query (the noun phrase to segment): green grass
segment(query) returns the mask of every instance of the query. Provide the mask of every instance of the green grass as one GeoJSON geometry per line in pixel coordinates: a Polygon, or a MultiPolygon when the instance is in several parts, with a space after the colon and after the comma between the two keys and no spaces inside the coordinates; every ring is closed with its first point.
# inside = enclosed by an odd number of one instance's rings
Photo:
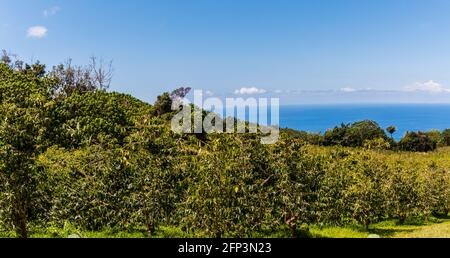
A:
{"type": "MultiPolygon", "coordinates": [[[[376,234],[383,238],[450,238],[450,216],[443,218],[430,218],[429,222],[425,223],[421,221],[410,221],[403,225],[399,225],[397,220],[388,220],[371,225],[368,230],[360,226],[328,227],[311,226],[308,233],[304,234],[315,238],[366,238],[371,234],[376,234]]],[[[50,226],[45,228],[39,227],[31,227],[31,238],[67,238],[71,235],[75,234],[83,238],[144,238],[148,237],[147,233],[143,230],[137,230],[121,231],[113,229],[107,229],[100,231],[88,231],[80,230],[66,222],[62,228],[50,226]]],[[[193,235],[186,234],[181,229],[172,227],[160,227],[152,237],[157,238],[174,238],[193,237],[193,235]]],[[[276,232],[260,232],[253,235],[255,237],[282,238],[290,237],[290,233],[286,228],[276,232]]],[[[4,231],[0,231],[0,238],[8,238],[15,237],[15,233],[4,231]]]]}
{"type": "Polygon", "coordinates": [[[383,238],[450,238],[450,217],[444,218],[431,218],[429,222],[425,223],[415,222],[413,221],[403,225],[399,225],[397,220],[387,220],[370,226],[368,230],[360,226],[338,227],[327,227],[323,228],[315,227],[311,227],[310,231],[313,237],[332,238],[367,238],[371,234],[376,234],[383,238]]]}
{"type": "MultiPolygon", "coordinates": [[[[111,228],[112,229],[106,229],[99,231],[91,231],[81,230],[66,222],[63,227],[59,227],[49,226],[45,228],[41,227],[30,227],[30,238],[67,238],[71,235],[77,235],[81,238],[146,238],[149,236],[145,230],[134,230],[122,231],[111,228]]],[[[190,237],[188,234],[184,233],[181,229],[172,227],[166,227],[162,226],[151,236],[154,238],[177,238],[190,237]]],[[[15,238],[15,233],[13,232],[4,231],[0,233],[0,238],[15,238]]]]}

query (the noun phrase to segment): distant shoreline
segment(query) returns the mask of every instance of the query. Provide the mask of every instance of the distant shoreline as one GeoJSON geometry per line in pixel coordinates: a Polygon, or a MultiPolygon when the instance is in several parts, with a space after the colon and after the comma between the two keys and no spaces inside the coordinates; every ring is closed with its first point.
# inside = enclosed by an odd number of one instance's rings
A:
{"type": "Polygon", "coordinates": [[[350,104],[328,104],[324,105],[284,105],[280,106],[280,127],[316,133],[324,133],[327,129],[331,129],[342,124],[350,123],[363,120],[372,120],[377,122],[383,128],[393,125],[399,129],[393,137],[398,140],[408,131],[417,131],[444,130],[450,128],[450,104],[350,104]]]}

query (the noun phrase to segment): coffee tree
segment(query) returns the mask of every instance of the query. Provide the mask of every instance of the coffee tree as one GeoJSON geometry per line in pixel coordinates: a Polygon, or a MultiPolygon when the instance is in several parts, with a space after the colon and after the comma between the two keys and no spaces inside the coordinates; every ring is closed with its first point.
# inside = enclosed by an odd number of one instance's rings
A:
{"type": "Polygon", "coordinates": [[[39,157],[39,163],[45,168],[47,180],[46,182],[47,190],[51,195],[51,205],[48,211],[48,218],[58,226],[67,221],[82,228],[93,230],[97,230],[107,227],[115,227],[124,228],[129,224],[130,206],[126,198],[130,193],[128,186],[131,182],[132,175],[124,157],[124,151],[120,148],[106,148],[96,145],[69,151],[56,147],[52,147],[39,157]]]}
{"type": "Polygon", "coordinates": [[[432,165],[425,170],[421,173],[421,180],[419,189],[422,197],[422,212],[426,211],[426,215],[432,214],[436,216],[445,216],[449,213],[450,209],[450,175],[447,170],[439,168],[433,165],[432,165]]]}
{"type": "Polygon", "coordinates": [[[375,158],[370,156],[365,153],[357,153],[349,157],[348,163],[349,167],[349,172],[352,178],[349,186],[344,193],[346,202],[349,205],[350,215],[352,219],[368,228],[370,224],[379,220],[386,214],[386,200],[384,190],[387,168],[385,164],[378,162],[375,158]]]}
{"type": "Polygon", "coordinates": [[[172,220],[176,205],[180,201],[182,194],[182,171],[175,158],[181,154],[176,145],[174,136],[163,126],[153,124],[157,122],[147,117],[137,126],[139,130],[127,138],[127,143],[125,147],[128,166],[132,172],[132,181],[128,187],[131,191],[130,195],[127,199],[130,204],[130,209],[132,213],[131,220],[132,224],[136,226],[145,226],[149,236],[153,234],[160,224],[165,223],[169,224],[172,220]]]}
{"type": "Polygon", "coordinates": [[[418,170],[405,168],[405,164],[395,164],[392,170],[391,168],[387,184],[387,199],[388,211],[391,216],[398,218],[400,223],[403,224],[407,218],[410,218],[424,211],[420,205],[424,203],[420,191],[420,186],[419,175],[417,171],[418,170]]]}
{"type": "Polygon", "coordinates": [[[322,179],[317,196],[317,213],[316,222],[322,225],[342,225],[350,222],[351,214],[351,205],[347,202],[346,195],[346,191],[352,183],[352,174],[349,169],[351,161],[349,157],[354,153],[350,151],[339,147],[338,148],[331,150],[330,153],[316,153],[320,158],[321,162],[320,163],[325,174],[322,179]]]}
{"type": "Polygon", "coordinates": [[[289,140],[279,143],[274,150],[275,157],[273,164],[274,176],[276,181],[275,186],[276,196],[271,200],[276,210],[275,216],[279,224],[287,226],[290,230],[293,237],[297,236],[299,232],[297,227],[303,224],[309,224],[313,222],[317,216],[318,206],[317,199],[323,177],[323,172],[317,157],[308,153],[303,141],[299,140],[289,140]]]}
{"type": "Polygon", "coordinates": [[[41,202],[36,201],[40,182],[36,179],[41,171],[35,161],[37,156],[44,151],[48,143],[46,136],[47,130],[51,124],[51,120],[49,114],[54,105],[48,93],[48,89],[52,85],[52,81],[40,74],[11,69],[8,65],[0,63],[0,153],[1,161],[0,170],[1,190],[2,197],[1,205],[3,221],[8,221],[16,232],[17,236],[24,238],[28,236],[28,224],[33,212],[37,210],[35,206],[41,202]]]}
{"type": "Polygon", "coordinates": [[[254,156],[260,154],[253,150],[262,148],[257,140],[246,142],[235,140],[231,137],[225,137],[212,142],[210,149],[202,151],[195,162],[196,166],[192,168],[190,176],[190,185],[187,191],[186,198],[181,207],[183,225],[192,232],[198,230],[209,236],[215,237],[228,236],[247,236],[261,228],[265,217],[270,208],[266,205],[270,191],[268,186],[270,179],[267,175],[268,170],[261,170],[263,156],[254,156]]]}

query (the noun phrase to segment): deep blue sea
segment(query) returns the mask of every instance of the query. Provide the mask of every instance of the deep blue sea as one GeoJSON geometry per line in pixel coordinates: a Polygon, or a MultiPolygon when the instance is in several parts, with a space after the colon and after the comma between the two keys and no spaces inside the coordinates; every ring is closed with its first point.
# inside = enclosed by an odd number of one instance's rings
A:
{"type": "Polygon", "coordinates": [[[392,125],[396,126],[398,130],[394,137],[397,139],[401,138],[408,131],[426,131],[434,129],[442,130],[450,128],[450,105],[438,104],[389,104],[383,105],[379,104],[363,105],[358,105],[293,105],[280,107],[280,126],[311,132],[323,132],[343,123],[351,123],[357,121],[368,119],[376,121],[384,128],[392,125]]]}

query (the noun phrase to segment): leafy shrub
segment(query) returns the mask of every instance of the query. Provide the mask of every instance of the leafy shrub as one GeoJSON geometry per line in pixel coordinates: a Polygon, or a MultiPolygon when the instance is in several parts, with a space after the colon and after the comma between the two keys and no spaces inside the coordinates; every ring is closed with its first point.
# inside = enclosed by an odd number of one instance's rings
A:
{"type": "Polygon", "coordinates": [[[442,136],[443,144],[446,146],[450,146],[450,129],[447,129],[442,132],[442,136]]]}
{"type": "Polygon", "coordinates": [[[349,206],[351,217],[356,221],[368,228],[371,223],[378,221],[386,214],[386,197],[383,190],[387,174],[386,165],[376,159],[372,156],[362,152],[361,154],[353,155],[351,162],[351,174],[352,180],[349,186],[345,191],[345,199],[349,206]]]}
{"type": "Polygon", "coordinates": [[[51,207],[48,211],[48,216],[51,221],[58,222],[66,221],[90,230],[98,230],[104,227],[124,227],[128,222],[131,210],[130,205],[126,198],[130,193],[129,185],[132,178],[131,172],[126,165],[122,151],[116,148],[105,149],[100,146],[93,145],[82,149],[70,151],[54,147],[50,149],[40,157],[39,161],[47,170],[47,188],[51,195],[51,207]]]}
{"type": "Polygon", "coordinates": [[[273,177],[275,181],[274,189],[275,193],[271,203],[275,211],[274,220],[280,225],[285,225],[291,230],[291,234],[294,238],[298,233],[298,227],[304,224],[312,224],[317,218],[316,207],[319,190],[321,186],[321,181],[324,175],[324,171],[319,157],[308,152],[308,148],[303,141],[297,139],[278,143],[274,151],[275,160],[272,165],[274,173],[273,177]]]}
{"type": "Polygon", "coordinates": [[[339,127],[336,127],[332,130],[327,131],[324,136],[324,145],[330,146],[331,145],[339,145],[351,147],[362,147],[367,140],[382,139],[388,139],[384,131],[376,122],[369,120],[364,121],[356,122],[352,124],[343,124],[339,127]]]}
{"type": "Polygon", "coordinates": [[[34,215],[40,208],[36,205],[41,204],[39,186],[46,183],[38,180],[41,170],[35,162],[35,158],[43,151],[48,143],[46,133],[50,127],[49,123],[50,111],[54,104],[47,91],[52,86],[52,81],[28,70],[14,70],[6,64],[0,63],[0,172],[1,194],[0,209],[1,223],[14,229],[19,237],[28,237],[28,223],[34,219],[34,215]]]}
{"type": "Polygon", "coordinates": [[[436,142],[437,146],[443,146],[444,144],[443,137],[442,133],[438,130],[433,130],[425,132],[427,136],[432,140],[430,141],[436,142]]]}
{"type": "Polygon", "coordinates": [[[108,93],[101,91],[83,93],[81,94],[73,94],[61,101],[53,113],[54,128],[51,136],[55,144],[66,147],[75,148],[81,146],[86,146],[92,144],[101,144],[116,143],[123,144],[125,137],[131,133],[132,126],[138,121],[138,116],[142,116],[145,112],[150,110],[149,106],[127,95],[115,93],[108,93]]]}
{"type": "Polygon", "coordinates": [[[182,183],[184,170],[183,163],[180,164],[180,159],[176,159],[175,153],[180,154],[171,133],[160,125],[153,125],[151,120],[144,119],[144,123],[139,125],[140,130],[129,136],[124,150],[127,167],[132,171],[130,185],[129,183],[130,195],[126,197],[130,205],[131,219],[131,224],[135,227],[144,226],[147,230],[148,234],[152,235],[159,226],[163,223],[169,224],[176,210],[176,206],[181,200],[184,188],[182,183]]]}
{"type": "Polygon", "coordinates": [[[401,140],[398,145],[400,149],[404,151],[423,152],[433,151],[437,148],[437,144],[436,141],[429,137],[430,136],[425,133],[421,132],[408,132],[401,140]]]}
{"type": "Polygon", "coordinates": [[[249,236],[254,231],[258,231],[262,226],[266,214],[270,208],[269,196],[271,191],[266,188],[271,184],[270,170],[261,168],[269,164],[264,160],[269,157],[260,152],[260,144],[255,141],[244,143],[236,142],[227,137],[216,141],[212,144],[211,149],[204,152],[195,161],[194,166],[190,169],[189,184],[185,201],[180,206],[182,224],[191,232],[198,230],[211,237],[232,236],[249,236]],[[228,152],[222,152],[225,148],[228,152]]]}
{"type": "Polygon", "coordinates": [[[436,168],[431,168],[424,172],[423,174],[424,179],[421,188],[426,201],[425,203],[427,212],[439,216],[447,216],[450,210],[450,176],[448,171],[436,168]]]}
{"type": "Polygon", "coordinates": [[[172,100],[170,97],[169,93],[165,93],[157,97],[157,100],[154,105],[154,115],[159,116],[163,115],[164,114],[172,112],[172,100]]]}
{"type": "Polygon", "coordinates": [[[286,139],[298,139],[310,144],[317,145],[322,145],[323,143],[323,136],[319,133],[311,133],[303,131],[293,130],[295,129],[283,128],[285,129],[281,129],[281,138],[286,139]]]}
{"type": "Polygon", "coordinates": [[[366,140],[364,143],[363,147],[367,149],[374,150],[384,150],[389,149],[391,148],[391,144],[386,140],[382,138],[378,138],[376,139],[370,140],[366,140]]]}
{"type": "Polygon", "coordinates": [[[404,163],[397,163],[394,168],[390,170],[389,178],[386,184],[386,190],[388,210],[388,214],[399,219],[399,223],[403,224],[406,219],[420,214],[423,210],[422,204],[424,204],[420,190],[420,184],[419,175],[416,169],[407,167],[404,163]]]}

